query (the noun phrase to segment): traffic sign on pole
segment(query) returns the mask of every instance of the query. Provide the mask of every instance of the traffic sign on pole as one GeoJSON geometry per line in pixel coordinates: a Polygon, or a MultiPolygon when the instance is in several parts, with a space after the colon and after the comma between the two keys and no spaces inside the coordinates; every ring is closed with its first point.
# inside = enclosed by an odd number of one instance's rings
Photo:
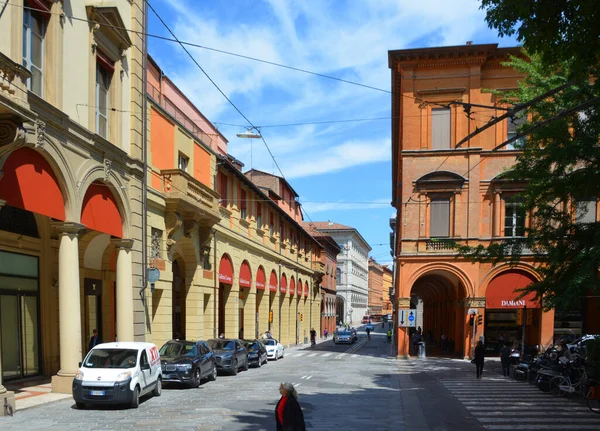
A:
{"type": "Polygon", "coordinates": [[[417,313],[417,309],[403,309],[398,311],[398,327],[416,327],[417,313]]]}

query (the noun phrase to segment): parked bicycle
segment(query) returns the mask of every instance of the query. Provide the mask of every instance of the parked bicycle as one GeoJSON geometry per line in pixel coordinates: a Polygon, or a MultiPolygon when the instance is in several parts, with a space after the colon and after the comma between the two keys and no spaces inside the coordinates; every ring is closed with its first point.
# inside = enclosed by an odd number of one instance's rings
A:
{"type": "Polygon", "coordinates": [[[587,392],[585,396],[588,407],[591,411],[595,413],[600,414],[600,383],[595,380],[589,380],[588,384],[588,388],[587,392]]]}

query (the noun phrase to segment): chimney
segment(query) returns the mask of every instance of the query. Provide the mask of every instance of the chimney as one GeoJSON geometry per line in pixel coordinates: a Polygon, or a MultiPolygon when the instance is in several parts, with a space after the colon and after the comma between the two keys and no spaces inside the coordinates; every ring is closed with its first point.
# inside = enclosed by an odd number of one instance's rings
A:
{"type": "Polygon", "coordinates": [[[472,41],[467,41],[466,44],[467,46],[472,45],[472,41]]]}

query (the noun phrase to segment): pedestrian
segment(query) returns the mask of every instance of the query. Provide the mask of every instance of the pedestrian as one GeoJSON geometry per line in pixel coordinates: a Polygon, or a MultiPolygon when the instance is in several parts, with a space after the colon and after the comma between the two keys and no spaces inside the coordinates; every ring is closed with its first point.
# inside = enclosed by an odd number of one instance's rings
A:
{"type": "Polygon", "coordinates": [[[311,345],[312,346],[316,345],[316,332],[314,328],[313,327],[310,331],[310,335],[311,345]]]}
{"type": "Polygon", "coordinates": [[[503,376],[508,377],[510,376],[510,350],[508,346],[507,345],[503,345],[500,351],[500,356],[503,372],[503,376]]]}
{"type": "Polygon", "coordinates": [[[414,352],[416,355],[418,352],[418,345],[421,340],[421,335],[419,331],[416,331],[413,336],[412,341],[414,352]]]}
{"type": "Polygon", "coordinates": [[[484,357],[485,349],[482,341],[480,340],[477,345],[475,349],[474,358],[474,363],[476,366],[476,375],[479,380],[481,378],[484,365],[484,357]]]}
{"type": "Polygon", "coordinates": [[[276,427],[277,431],[305,431],[306,429],[303,415],[301,407],[297,400],[298,394],[293,384],[286,382],[280,384],[279,390],[281,397],[276,406],[275,411],[276,427]]]}
{"type": "Polygon", "coordinates": [[[93,333],[92,337],[90,339],[89,343],[88,350],[90,350],[97,345],[103,343],[98,335],[98,331],[97,329],[93,329],[92,333],[93,333]]]}
{"type": "Polygon", "coordinates": [[[326,327],[324,330],[324,338],[327,339],[328,335],[328,330],[326,327]]]}
{"type": "Polygon", "coordinates": [[[222,333],[219,335],[219,339],[224,339],[225,337],[224,333],[222,333]]]}
{"type": "Polygon", "coordinates": [[[387,339],[387,343],[391,343],[392,332],[389,328],[386,334],[387,339]]]}

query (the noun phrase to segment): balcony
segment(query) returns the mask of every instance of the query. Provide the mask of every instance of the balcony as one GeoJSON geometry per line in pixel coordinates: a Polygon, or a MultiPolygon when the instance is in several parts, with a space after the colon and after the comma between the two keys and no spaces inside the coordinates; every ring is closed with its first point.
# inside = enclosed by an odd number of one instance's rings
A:
{"type": "Polygon", "coordinates": [[[219,222],[221,217],[219,210],[219,194],[194,178],[185,172],[178,169],[160,170],[163,177],[163,189],[166,199],[167,212],[173,212],[180,213],[184,218],[198,221],[200,226],[211,226],[219,222]]]}
{"type": "Polygon", "coordinates": [[[312,270],[315,272],[319,272],[323,274],[325,273],[325,265],[320,261],[313,261],[312,264],[312,270]]]}
{"type": "Polygon", "coordinates": [[[455,250],[454,248],[455,242],[451,240],[445,239],[431,239],[425,242],[426,247],[426,251],[431,252],[446,251],[446,252],[455,250]]]}

